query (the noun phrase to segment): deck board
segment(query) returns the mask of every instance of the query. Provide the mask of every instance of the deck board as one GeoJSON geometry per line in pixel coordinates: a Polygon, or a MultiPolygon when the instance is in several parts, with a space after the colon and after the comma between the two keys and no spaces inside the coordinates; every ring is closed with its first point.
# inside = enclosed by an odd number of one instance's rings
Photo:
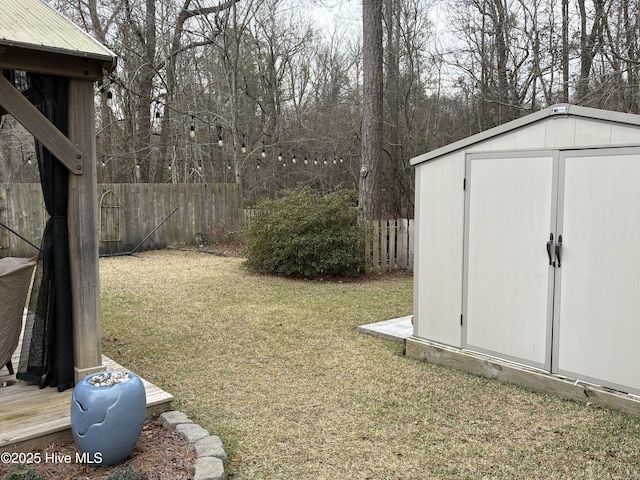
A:
{"type": "MultiPolygon", "coordinates": [[[[72,439],[70,428],[70,409],[72,388],[60,393],[54,388],[40,388],[15,379],[15,375],[9,375],[8,371],[3,365],[0,371],[0,384],[16,382],[0,388],[0,451],[20,451],[27,452],[47,447],[50,443],[68,441],[72,439]]],[[[158,413],[169,410],[173,396],[155,385],[141,378],[145,388],[147,404],[147,414],[158,413]]],[[[127,370],[113,360],[103,355],[103,366],[105,370],[127,370]]],[[[13,369],[17,371],[19,362],[20,344],[12,357],[13,369]]]]}

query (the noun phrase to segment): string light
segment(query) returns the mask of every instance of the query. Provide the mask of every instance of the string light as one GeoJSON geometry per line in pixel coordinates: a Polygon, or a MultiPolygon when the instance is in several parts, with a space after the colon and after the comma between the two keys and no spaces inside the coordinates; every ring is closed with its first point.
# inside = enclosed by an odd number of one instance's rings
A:
{"type": "Polygon", "coordinates": [[[260,158],[256,158],[256,163],[257,169],[260,169],[260,158]]]}
{"type": "Polygon", "coordinates": [[[297,163],[295,162],[297,162],[295,153],[294,152],[292,159],[292,163],[295,164],[297,163]]]}
{"type": "Polygon", "coordinates": [[[266,158],[266,153],[265,149],[264,140],[262,143],[263,145],[261,154],[262,158],[266,158]]]}
{"type": "Polygon", "coordinates": [[[281,152],[281,147],[279,147],[280,151],[279,149],[278,160],[281,161],[283,160],[282,150],[281,152]]]}
{"type": "Polygon", "coordinates": [[[191,115],[191,123],[192,121],[190,128],[189,135],[191,138],[195,138],[195,134],[194,115],[191,115]]]}
{"type": "Polygon", "coordinates": [[[246,153],[247,150],[245,141],[245,137],[243,135],[243,142],[241,147],[241,151],[243,154],[246,153]]]}
{"type": "Polygon", "coordinates": [[[308,163],[307,155],[305,153],[304,160],[304,164],[307,165],[308,163]]]}
{"type": "Polygon", "coordinates": [[[224,143],[223,141],[222,132],[222,127],[220,126],[218,126],[218,146],[222,147],[224,143]]]}

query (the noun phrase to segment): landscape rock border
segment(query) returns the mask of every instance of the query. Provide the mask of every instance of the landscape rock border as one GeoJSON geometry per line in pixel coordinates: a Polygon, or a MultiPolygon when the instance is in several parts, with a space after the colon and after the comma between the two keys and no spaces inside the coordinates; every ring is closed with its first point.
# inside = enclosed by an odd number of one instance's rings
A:
{"type": "Polygon", "coordinates": [[[183,412],[177,411],[168,411],[158,415],[163,426],[173,428],[183,439],[194,447],[196,454],[195,469],[193,480],[225,480],[226,476],[223,463],[227,461],[227,456],[223,447],[222,441],[219,437],[210,435],[208,431],[192,421],[183,412]]]}

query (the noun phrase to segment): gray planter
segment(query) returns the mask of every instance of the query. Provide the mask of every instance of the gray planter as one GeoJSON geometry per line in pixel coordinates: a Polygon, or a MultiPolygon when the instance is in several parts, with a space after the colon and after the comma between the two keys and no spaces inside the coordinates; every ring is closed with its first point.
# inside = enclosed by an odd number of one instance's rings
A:
{"type": "Polygon", "coordinates": [[[75,386],[71,403],[71,428],[74,441],[84,455],[83,460],[88,463],[104,466],[110,466],[124,461],[133,450],[141,434],[146,414],[146,397],[144,387],[139,377],[129,372],[108,371],[90,375],[84,378],[75,386]]]}

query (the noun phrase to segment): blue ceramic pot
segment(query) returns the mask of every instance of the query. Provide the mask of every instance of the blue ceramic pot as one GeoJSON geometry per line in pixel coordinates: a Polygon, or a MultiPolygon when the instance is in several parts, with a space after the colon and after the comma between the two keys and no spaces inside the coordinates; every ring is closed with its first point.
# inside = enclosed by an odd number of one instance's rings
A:
{"type": "Polygon", "coordinates": [[[100,372],[85,377],[75,386],[71,403],[71,428],[74,441],[83,454],[81,461],[102,466],[110,466],[121,462],[127,458],[134,448],[141,434],[146,414],[146,398],[144,386],[139,377],[129,372],[129,380],[108,386],[97,386],[90,383],[94,377],[111,373],[113,372],[100,372]]]}

